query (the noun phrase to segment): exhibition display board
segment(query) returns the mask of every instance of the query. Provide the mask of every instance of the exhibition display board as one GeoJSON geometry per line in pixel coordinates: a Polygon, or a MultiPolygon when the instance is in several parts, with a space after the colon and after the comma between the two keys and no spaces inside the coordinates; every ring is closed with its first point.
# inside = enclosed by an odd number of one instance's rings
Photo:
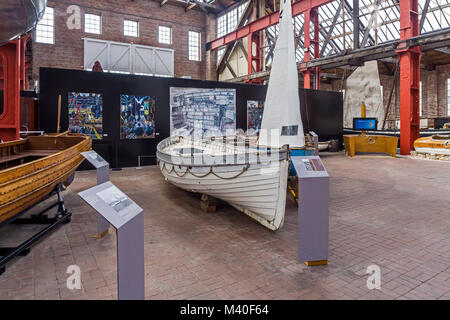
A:
{"type": "MultiPolygon", "coordinates": [[[[237,129],[258,131],[260,123],[267,87],[260,85],[197,80],[180,78],[157,77],[48,68],[40,68],[40,86],[39,129],[48,132],[56,132],[58,96],[62,97],[61,120],[61,129],[88,134],[92,137],[94,150],[114,168],[137,166],[139,157],[143,165],[156,164],[156,147],[158,142],[175,132],[210,135],[222,135],[237,129]]],[[[320,141],[331,138],[342,139],[342,93],[300,89],[299,93],[303,125],[306,132],[313,131],[317,133],[320,141]]],[[[86,161],[80,168],[88,168],[86,161]]]]}

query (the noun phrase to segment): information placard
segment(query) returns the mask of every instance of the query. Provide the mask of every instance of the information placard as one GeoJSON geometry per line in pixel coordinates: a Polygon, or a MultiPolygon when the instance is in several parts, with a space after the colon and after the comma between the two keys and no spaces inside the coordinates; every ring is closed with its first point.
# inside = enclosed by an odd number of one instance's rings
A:
{"type": "Polygon", "coordinates": [[[91,151],[82,152],[81,154],[97,169],[102,168],[100,167],[108,166],[109,168],[109,163],[106,161],[99,155],[93,150],[89,150],[91,151]]]}
{"type": "Polygon", "coordinates": [[[92,207],[107,221],[117,229],[117,262],[118,294],[119,300],[140,300],[145,298],[144,249],[143,212],[142,208],[140,207],[124,193],[109,181],[78,193],[80,197],[92,207]]]}
{"type": "Polygon", "coordinates": [[[137,215],[142,212],[142,208],[141,208],[125,194],[109,181],[108,182],[101,184],[86,190],[79,193],[80,196],[100,214],[106,219],[117,229],[121,228],[125,224],[137,215]]]}

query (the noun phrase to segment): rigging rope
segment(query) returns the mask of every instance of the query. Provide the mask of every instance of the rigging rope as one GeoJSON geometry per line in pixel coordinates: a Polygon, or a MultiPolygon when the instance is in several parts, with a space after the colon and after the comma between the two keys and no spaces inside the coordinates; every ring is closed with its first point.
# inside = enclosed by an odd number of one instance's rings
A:
{"type": "Polygon", "coordinates": [[[190,168],[191,167],[187,167],[185,171],[181,174],[178,173],[175,169],[175,165],[172,164],[172,168],[170,170],[166,168],[166,164],[164,161],[162,166],[161,171],[165,171],[169,174],[173,173],[174,171],[176,175],[181,178],[185,176],[188,172],[189,173],[195,177],[199,178],[203,178],[206,177],[211,174],[215,176],[220,179],[227,180],[231,180],[239,177],[240,176],[249,169],[249,165],[245,165],[240,172],[236,175],[232,177],[223,177],[219,175],[213,171],[213,167],[211,166],[206,174],[202,175],[195,174],[190,168]]]}

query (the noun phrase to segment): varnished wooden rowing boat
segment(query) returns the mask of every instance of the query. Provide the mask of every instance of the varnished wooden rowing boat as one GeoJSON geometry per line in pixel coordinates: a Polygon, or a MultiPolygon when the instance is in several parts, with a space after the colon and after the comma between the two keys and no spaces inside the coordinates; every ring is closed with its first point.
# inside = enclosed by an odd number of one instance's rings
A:
{"type": "Polygon", "coordinates": [[[84,159],[80,153],[91,149],[92,142],[90,136],[82,135],[66,134],[62,135],[33,136],[22,140],[0,143],[0,225],[9,220],[50,194],[57,184],[67,181],[84,159]]]}

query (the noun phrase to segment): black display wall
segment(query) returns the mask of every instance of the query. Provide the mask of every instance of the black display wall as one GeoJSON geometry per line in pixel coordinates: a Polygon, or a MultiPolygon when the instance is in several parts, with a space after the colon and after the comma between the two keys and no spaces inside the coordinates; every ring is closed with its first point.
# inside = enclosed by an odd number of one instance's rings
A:
{"type": "Polygon", "coordinates": [[[93,140],[93,149],[99,153],[113,167],[137,166],[139,155],[151,156],[142,158],[142,164],[155,164],[156,160],[155,156],[157,143],[170,135],[170,122],[169,93],[170,87],[217,88],[229,88],[236,89],[236,127],[246,129],[247,107],[247,100],[264,100],[266,88],[262,86],[245,84],[237,84],[221,82],[193,80],[189,79],[155,77],[59,69],[47,68],[40,68],[40,129],[46,132],[56,132],[58,95],[61,95],[62,102],[61,115],[61,130],[68,130],[68,92],[95,93],[103,94],[103,132],[107,134],[102,140],[93,140]],[[147,96],[154,96],[156,101],[155,123],[157,135],[155,139],[120,140],[120,94],[147,96]]]}
{"type": "Polygon", "coordinates": [[[302,120],[305,132],[314,131],[319,137],[319,141],[327,141],[331,139],[338,139],[343,143],[343,94],[340,92],[300,89],[300,103],[302,120]]]}
{"type": "MultiPolygon", "coordinates": [[[[154,77],[47,68],[40,68],[40,92],[39,127],[46,132],[56,132],[58,95],[61,95],[61,130],[65,131],[68,127],[68,92],[93,93],[99,93],[103,95],[103,133],[107,134],[102,140],[93,140],[93,149],[109,162],[112,167],[138,166],[138,155],[149,157],[141,158],[141,165],[156,164],[156,147],[158,142],[169,136],[170,132],[170,87],[201,88],[230,88],[236,90],[236,127],[246,130],[247,124],[247,100],[255,100],[264,101],[266,92],[266,86],[175,78],[154,77]],[[156,102],[155,123],[157,135],[155,139],[140,139],[120,140],[120,98],[121,94],[155,97],[156,102]]],[[[303,105],[308,106],[308,116],[303,120],[306,131],[314,130],[320,137],[320,132],[329,133],[336,137],[342,134],[342,93],[308,90],[301,89],[299,94],[303,105]]]]}

